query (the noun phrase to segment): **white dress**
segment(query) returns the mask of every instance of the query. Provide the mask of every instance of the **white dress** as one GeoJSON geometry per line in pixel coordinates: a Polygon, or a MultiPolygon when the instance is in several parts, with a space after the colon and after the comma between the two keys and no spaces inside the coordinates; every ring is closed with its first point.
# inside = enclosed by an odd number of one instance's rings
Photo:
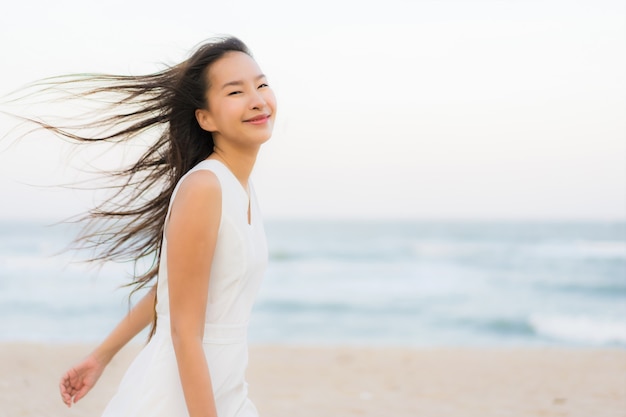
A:
{"type": "MultiPolygon", "coordinates": [[[[250,185],[250,197],[236,178],[224,164],[215,160],[204,160],[186,174],[199,170],[210,170],[216,175],[221,185],[222,197],[222,211],[216,247],[210,274],[203,346],[210,372],[218,417],[258,417],[257,410],[248,398],[245,374],[248,360],[247,337],[247,327],[251,310],[267,264],[267,245],[255,194],[250,185]],[[250,205],[251,223],[248,224],[248,201],[250,205]]],[[[167,242],[164,236],[157,289],[157,324],[156,333],[130,366],[121,382],[117,392],[105,409],[103,417],[188,417],[170,332],[169,321],[167,261],[167,242]]],[[[174,191],[170,203],[170,210],[179,185],[183,181],[183,177],[174,191]]]]}

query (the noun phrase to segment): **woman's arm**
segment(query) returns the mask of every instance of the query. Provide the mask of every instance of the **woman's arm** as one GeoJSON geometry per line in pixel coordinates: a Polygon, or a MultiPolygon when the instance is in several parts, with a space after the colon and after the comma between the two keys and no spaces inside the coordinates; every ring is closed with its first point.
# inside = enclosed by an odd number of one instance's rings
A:
{"type": "Polygon", "coordinates": [[[218,233],[221,216],[221,190],[216,175],[209,171],[199,171],[189,175],[181,185],[173,204],[166,232],[168,244],[167,254],[171,331],[183,392],[190,417],[217,417],[209,369],[202,345],[204,330],[210,271],[218,233]]]}
{"type": "Polygon", "coordinates": [[[69,369],[62,377],[59,385],[63,402],[69,407],[86,395],[95,384],[105,368],[117,352],[152,321],[154,310],[156,287],[152,287],[129,312],[100,345],[81,362],[69,369]]]}
{"type": "Polygon", "coordinates": [[[156,286],[153,286],[149,291],[130,311],[127,315],[114,329],[109,335],[93,352],[94,357],[107,365],[117,352],[142,330],[152,322],[155,312],[155,308],[156,286]]]}

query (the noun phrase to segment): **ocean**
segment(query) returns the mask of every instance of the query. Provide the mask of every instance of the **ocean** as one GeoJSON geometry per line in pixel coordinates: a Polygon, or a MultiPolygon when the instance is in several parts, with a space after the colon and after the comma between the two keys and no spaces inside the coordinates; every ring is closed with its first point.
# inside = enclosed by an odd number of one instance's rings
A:
{"type": "MultiPolygon", "coordinates": [[[[251,343],[438,347],[443,346],[503,347],[508,346],[626,347],[626,222],[564,222],[320,221],[268,221],[266,225],[271,260],[250,323],[249,338],[251,343]]],[[[0,341],[91,342],[102,339],[128,309],[128,288],[119,287],[128,281],[129,265],[110,264],[97,268],[75,261],[76,255],[60,252],[75,234],[75,225],[48,226],[35,222],[5,222],[0,222],[0,341]]]]}

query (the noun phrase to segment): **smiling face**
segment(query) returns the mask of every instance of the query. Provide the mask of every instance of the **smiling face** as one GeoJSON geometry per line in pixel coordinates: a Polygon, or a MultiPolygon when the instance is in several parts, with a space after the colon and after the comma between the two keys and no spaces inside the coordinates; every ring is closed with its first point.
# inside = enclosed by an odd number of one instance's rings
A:
{"type": "Polygon", "coordinates": [[[263,74],[254,59],[242,52],[229,52],[210,66],[208,73],[208,89],[207,93],[208,109],[196,109],[196,118],[203,129],[212,133],[216,146],[220,146],[226,142],[238,147],[257,147],[269,139],[272,133],[276,107],[276,99],[263,74]]]}

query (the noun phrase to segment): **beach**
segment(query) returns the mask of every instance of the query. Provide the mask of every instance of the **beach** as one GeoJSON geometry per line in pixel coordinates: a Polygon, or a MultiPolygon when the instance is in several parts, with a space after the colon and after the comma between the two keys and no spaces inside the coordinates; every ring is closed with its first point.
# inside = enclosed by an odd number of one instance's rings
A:
{"type": "MultiPolygon", "coordinates": [[[[375,417],[454,416],[468,417],[515,416],[626,417],[626,351],[619,349],[529,348],[435,348],[328,346],[251,345],[248,375],[250,394],[261,415],[266,417],[369,416],[375,417]]],[[[72,364],[88,353],[93,345],[87,344],[4,343],[0,344],[0,417],[27,417],[98,416],[113,393],[126,368],[141,346],[136,344],[128,346],[115,357],[92,392],[69,410],[60,400],[57,386],[60,375],[72,364]]]]}

